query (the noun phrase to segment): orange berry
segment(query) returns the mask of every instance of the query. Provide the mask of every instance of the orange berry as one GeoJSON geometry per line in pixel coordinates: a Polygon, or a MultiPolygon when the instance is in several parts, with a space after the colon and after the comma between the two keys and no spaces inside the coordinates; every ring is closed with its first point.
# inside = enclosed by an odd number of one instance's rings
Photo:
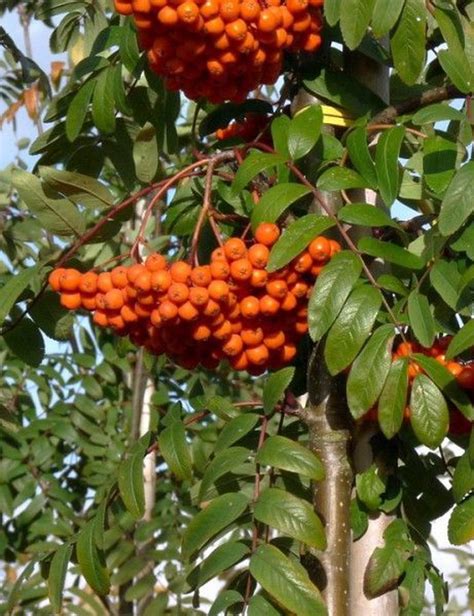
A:
{"type": "Polygon", "coordinates": [[[175,303],[168,300],[164,300],[160,305],[158,309],[161,317],[163,321],[170,321],[175,319],[178,315],[178,308],[175,303]]]}
{"type": "Polygon", "coordinates": [[[217,247],[219,248],[214,249],[212,253],[211,254],[211,261],[220,260],[226,260],[224,249],[221,247],[217,247]]]}
{"type": "Polygon", "coordinates": [[[155,295],[151,292],[147,292],[143,291],[144,292],[138,292],[137,295],[137,300],[141,305],[145,305],[150,306],[156,304],[156,299],[155,295]]]}
{"type": "Polygon", "coordinates": [[[98,275],[94,272],[88,272],[83,274],[80,281],[78,288],[81,293],[90,294],[95,294],[97,291],[97,285],[98,275]]]}
{"type": "Polygon", "coordinates": [[[192,331],[192,336],[193,340],[200,342],[206,341],[210,338],[211,334],[211,329],[207,325],[200,323],[201,324],[196,324],[192,331]]]}
{"type": "Polygon", "coordinates": [[[302,14],[297,14],[294,22],[292,28],[293,32],[301,33],[306,31],[310,28],[311,24],[311,16],[306,13],[300,13],[302,14]]]}
{"type": "Polygon", "coordinates": [[[255,238],[259,243],[263,244],[268,247],[273,245],[278,239],[280,235],[280,231],[277,225],[273,223],[261,223],[257,228],[255,232],[255,238]]]}
{"type": "Polygon", "coordinates": [[[124,301],[122,293],[119,289],[112,289],[106,293],[104,299],[105,305],[108,310],[120,310],[124,304],[124,301]]]}
{"type": "Polygon", "coordinates": [[[252,274],[250,281],[251,286],[258,288],[262,288],[265,287],[268,279],[268,274],[266,270],[260,269],[253,269],[252,274]]]}
{"type": "Polygon", "coordinates": [[[243,317],[248,318],[253,318],[257,317],[260,312],[260,303],[258,298],[254,296],[246,296],[240,303],[240,311],[243,317]]]}
{"type": "Polygon", "coordinates": [[[170,301],[174,303],[179,305],[184,303],[188,300],[189,296],[189,287],[183,283],[179,282],[174,282],[170,287],[167,294],[170,301]]]}
{"type": "Polygon", "coordinates": [[[298,334],[303,335],[307,333],[308,331],[308,324],[306,320],[302,321],[296,321],[294,324],[294,329],[298,334]]]}
{"type": "Polygon", "coordinates": [[[208,288],[210,298],[217,301],[222,302],[226,300],[229,296],[229,285],[225,281],[221,280],[213,280],[210,284],[208,288]]]}
{"type": "Polygon", "coordinates": [[[225,27],[225,31],[228,37],[233,40],[238,41],[242,41],[245,39],[247,32],[247,25],[245,21],[239,18],[229,23],[225,27]]]}
{"type": "MultiPolygon", "coordinates": [[[[214,46],[216,50],[222,51],[227,50],[230,46],[230,40],[225,32],[224,32],[214,40],[214,46]]],[[[232,127],[225,129],[219,129],[216,133],[217,139],[226,139],[231,137],[236,134],[232,127]],[[218,133],[222,136],[219,137],[218,133]],[[220,130],[223,132],[219,133],[220,130]]]]}
{"type": "Polygon", "coordinates": [[[232,335],[232,328],[231,324],[228,320],[224,320],[224,322],[215,329],[214,329],[212,334],[215,339],[219,340],[223,341],[229,339],[232,335]]]}
{"type": "Polygon", "coordinates": [[[210,265],[210,272],[213,279],[218,280],[225,280],[229,277],[230,273],[230,268],[228,262],[224,260],[213,260],[210,265]]]}
{"type": "Polygon", "coordinates": [[[114,287],[118,289],[121,289],[126,287],[128,283],[127,268],[123,266],[118,266],[111,271],[111,280],[114,287]]]}
{"type": "Polygon", "coordinates": [[[462,373],[464,369],[462,365],[457,362],[453,361],[448,361],[446,365],[446,367],[451,374],[456,377],[457,377],[462,373]]]}
{"type": "Polygon", "coordinates": [[[235,260],[231,263],[230,268],[230,272],[234,280],[243,281],[251,279],[253,268],[251,263],[247,258],[243,258],[235,260]]]}
{"type": "Polygon", "coordinates": [[[225,24],[221,17],[215,17],[205,22],[203,29],[205,33],[213,35],[217,35],[222,34],[225,30],[225,24]]]}
{"type": "Polygon", "coordinates": [[[408,368],[408,375],[410,379],[414,379],[419,373],[420,375],[422,371],[420,366],[415,362],[410,362],[408,368]]]}
{"type": "Polygon", "coordinates": [[[97,290],[102,293],[106,293],[114,288],[114,285],[112,281],[111,272],[102,272],[98,275],[97,282],[97,290]]]}
{"type": "Polygon", "coordinates": [[[237,0],[221,0],[220,9],[220,15],[225,22],[231,22],[235,20],[239,17],[240,13],[240,2],[237,0]]]}
{"type": "Polygon", "coordinates": [[[266,288],[268,294],[272,297],[279,299],[284,299],[288,292],[287,284],[284,280],[278,279],[275,280],[272,280],[267,283],[266,288]]]}
{"type": "Polygon", "coordinates": [[[149,319],[151,314],[153,310],[153,306],[151,305],[145,305],[138,302],[135,302],[134,306],[134,310],[138,317],[142,319],[149,319]]]}
{"type": "Polygon", "coordinates": [[[253,328],[251,327],[243,327],[240,334],[243,341],[245,345],[252,347],[261,344],[264,338],[264,334],[261,327],[258,326],[253,328]]]}
{"type": "Polygon", "coordinates": [[[396,354],[401,357],[403,357],[411,355],[414,351],[412,343],[408,342],[401,342],[396,351],[396,354]]]}
{"type": "Polygon", "coordinates": [[[248,253],[248,258],[252,265],[257,268],[261,269],[265,268],[268,263],[269,256],[270,252],[267,246],[263,245],[265,244],[256,243],[249,248],[248,253]]]}
{"type": "Polygon", "coordinates": [[[263,344],[270,350],[276,350],[281,348],[285,343],[286,338],[284,333],[281,329],[273,332],[266,334],[263,340],[263,344]]]}
{"type": "Polygon", "coordinates": [[[81,280],[82,276],[80,272],[75,269],[70,268],[68,269],[64,269],[58,277],[59,282],[61,290],[69,292],[73,292],[78,290],[81,280]]]}
{"type": "Polygon", "coordinates": [[[48,278],[48,282],[52,289],[57,292],[61,290],[61,277],[65,271],[65,269],[63,268],[60,268],[53,270],[50,274],[48,278]]]}
{"type": "Polygon", "coordinates": [[[96,305],[98,309],[104,311],[106,310],[105,299],[105,295],[100,293],[99,293],[97,294],[96,295],[96,305]]]}
{"type": "Polygon", "coordinates": [[[297,300],[294,294],[290,292],[289,292],[282,301],[280,305],[281,310],[287,312],[291,311],[295,309],[297,305],[297,300]]]}
{"type": "Polygon", "coordinates": [[[309,290],[309,286],[306,283],[302,282],[298,282],[290,289],[294,296],[299,299],[306,298],[309,290]]]}
{"type": "Polygon", "coordinates": [[[209,299],[209,300],[206,305],[203,309],[203,313],[205,316],[212,317],[218,316],[221,310],[221,309],[218,303],[212,299],[209,299]]]}
{"type": "Polygon", "coordinates": [[[152,272],[163,270],[166,268],[167,264],[165,257],[164,257],[158,253],[153,253],[146,258],[145,265],[146,269],[152,272]]]}
{"type": "Polygon", "coordinates": [[[192,269],[190,265],[184,261],[177,261],[171,265],[170,269],[170,273],[172,278],[174,282],[185,283],[189,281],[192,271],[192,269]]]}
{"type": "Polygon", "coordinates": [[[314,261],[321,262],[326,262],[330,258],[331,254],[331,246],[329,240],[323,236],[319,236],[313,240],[310,244],[308,248],[309,253],[314,261]]]}
{"type": "Polygon", "coordinates": [[[247,250],[244,241],[239,238],[231,238],[225,242],[224,247],[224,251],[226,258],[232,261],[245,257],[247,250]]]}
{"type": "Polygon", "coordinates": [[[189,292],[189,300],[194,306],[198,307],[205,306],[209,299],[209,293],[206,287],[192,287],[189,292]]]}
{"type": "Polygon", "coordinates": [[[140,264],[135,264],[128,268],[127,273],[127,277],[129,282],[133,284],[137,277],[141,274],[146,271],[146,269],[144,265],[140,264]]]}
{"type": "Polygon", "coordinates": [[[179,5],[177,9],[177,13],[179,20],[187,24],[195,22],[198,18],[200,14],[200,10],[196,3],[189,0],[179,5]]]}
{"type": "Polygon", "coordinates": [[[166,26],[173,26],[177,24],[178,20],[178,16],[177,11],[169,6],[163,6],[158,13],[157,18],[160,23],[166,26]]]}
{"type": "Polygon", "coordinates": [[[292,262],[292,266],[295,271],[299,273],[304,273],[310,271],[313,266],[313,260],[309,252],[305,251],[298,257],[292,262]]]}
{"type": "Polygon", "coordinates": [[[311,267],[310,274],[315,278],[320,275],[325,266],[324,264],[318,265],[315,264],[311,267]]]}
{"type": "Polygon", "coordinates": [[[243,325],[241,320],[233,320],[235,321],[231,321],[232,333],[239,334],[240,334],[243,328],[243,325]]]}
{"type": "Polygon", "coordinates": [[[108,317],[106,313],[101,310],[96,310],[93,317],[93,322],[97,325],[101,327],[107,327],[108,325],[108,317]]]}
{"type": "Polygon", "coordinates": [[[200,11],[202,16],[207,19],[215,16],[219,14],[220,7],[219,4],[219,0],[206,0],[200,7],[200,11]]]}
{"type": "Polygon", "coordinates": [[[134,286],[138,291],[147,292],[151,291],[151,278],[152,274],[146,269],[134,280],[134,286]]]}
{"type": "Polygon", "coordinates": [[[268,295],[264,295],[260,300],[260,309],[261,313],[265,316],[272,316],[276,314],[280,308],[280,304],[275,298],[268,295]]]}
{"type": "Polygon", "coordinates": [[[255,22],[260,14],[260,3],[256,0],[243,0],[240,6],[240,14],[243,19],[248,22],[255,22]]]}
{"type": "Polygon", "coordinates": [[[203,266],[199,266],[194,268],[191,273],[191,280],[196,286],[205,287],[209,285],[212,280],[211,268],[207,265],[203,266]]]}
{"type": "Polygon", "coordinates": [[[193,321],[197,319],[199,315],[199,313],[195,306],[189,301],[187,301],[179,307],[178,312],[179,317],[185,321],[193,321]]]}
{"type": "Polygon", "coordinates": [[[87,310],[89,311],[93,311],[96,309],[97,305],[96,296],[95,294],[87,295],[81,294],[81,299],[82,307],[87,310]]]}
{"type": "Polygon", "coordinates": [[[435,356],[435,360],[442,365],[445,366],[447,365],[446,357],[445,354],[439,354],[435,356]]]}
{"type": "Polygon", "coordinates": [[[81,294],[76,292],[71,291],[69,292],[65,292],[61,294],[60,298],[60,302],[63,307],[72,310],[76,310],[82,307],[82,299],[81,294]]]}
{"type": "Polygon", "coordinates": [[[161,293],[167,292],[173,281],[170,272],[166,270],[161,270],[152,272],[150,281],[151,289],[156,292],[161,293]]]}
{"type": "Polygon", "coordinates": [[[292,13],[297,13],[305,11],[308,7],[308,0],[286,0],[285,5],[286,3],[286,8],[292,13]]]}
{"type": "Polygon", "coordinates": [[[159,328],[161,327],[163,322],[160,314],[159,309],[155,308],[152,312],[150,316],[150,321],[154,327],[159,328]]]}
{"type": "Polygon", "coordinates": [[[259,17],[257,24],[257,28],[260,32],[264,32],[266,33],[275,31],[279,24],[276,16],[270,8],[266,8],[261,11],[259,17]]]}
{"type": "Polygon", "coordinates": [[[120,313],[125,323],[132,323],[137,322],[138,318],[136,314],[129,305],[125,304],[121,309],[120,313]]]}
{"type": "Polygon", "coordinates": [[[474,390],[474,365],[464,366],[463,369],[456,377],[458,383],[461,388],[474,390]]]}
{"type": "Polygon", "coordinates": [[[108,316],[108,320],[109,326],[110,326],[117,330],[120,330],[125,328],[126,324],[122,317],[119,314],[111,316],[108,316]]]}
{"type": "Polygon", "coordinates": [[[295,344],[291,343],[286,343],[283,347],[280,353],[280,358],[283,363],[288,363],[290,362],[296,357],[297,353],[297,348],[295,344]]]}
{"type": "Polygon", "coordinates": [[[229,339],[226,343],[222,348],[223,352],[227,355],[233,357],[240,355],[243,349],[243,343],[241,337],[237,334],[232,334],[229,339]]]}
{"type": "Polygon", "coordinates": [[[342,250],[341,245],[337,241],[330,239],[329,242],[330,242],[331,250],[330,256],[332,257],[336,254],[342,250]]]}
{"type": "Polygon", "coordinates": [[[267,362],[269,358],[269,352],[266,346],[262,344],[262,345],[257,346],[246,350],[246,355],[249,362],[254,365],[261,366],[267,362]]]}
{"type": "Polygon", "coordinates": [[[249,361],[247,357],[246,352],[242,352],[241,354],[230,358],[230,363],[233,369],[238,371],[242,371],[247,369],[249,365],[249,361]]]}

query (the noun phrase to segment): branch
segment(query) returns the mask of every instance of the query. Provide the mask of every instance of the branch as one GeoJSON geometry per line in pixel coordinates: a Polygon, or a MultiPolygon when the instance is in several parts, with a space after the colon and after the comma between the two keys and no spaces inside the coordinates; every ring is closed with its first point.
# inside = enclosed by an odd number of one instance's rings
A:
{"type": "Polygon", "coordinates": [[[394,123],[398,116],[421,108],[431,104],[457,98],[461,98],[464,96],[454,85],[437,87],[424,92],[420,95],[404,101],[396,105],[391,105],[379,113],[370,121],[369,126],[380,124],[394,123]]]}

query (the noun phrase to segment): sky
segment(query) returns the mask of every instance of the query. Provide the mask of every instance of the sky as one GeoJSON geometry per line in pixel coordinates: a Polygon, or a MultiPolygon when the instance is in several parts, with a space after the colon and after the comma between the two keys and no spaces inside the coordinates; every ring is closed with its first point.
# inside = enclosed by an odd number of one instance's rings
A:
{"type": "MultiPolygon", "coordinates": [[[[20,138],[28,137],[32,140],[36,138],[36,128],[28,117],[24,109],[18,113],[16,131],[13,124],[5,124],[0,131],[0,170],[9,164],[15,159],[18,150],[17,143],[20,138]]],[[[35,60],[45,72],[49,73],[49,69],[52,56],[46,42],[49,35],[43,24],[33,21],[30,30],[31,42],[35,60]]],[[[22,31],[16,13],[7,14],[0,20],[0,24],[14,40],[21,50],[25,51],[22,31]]],[[[434,549],[434,562],[443,572],[458,570],[458,562],[455,556],[434,549]]],[[[439,548],[449,548],[450,546],[447,536],[447,515],[434,523],[434,535],[439,548]]],[[[396,214],[402,218],[407,218],[412,211],[398,205],[396,214]]],[[[30,157],[25,150],[20,153],[22,158],[31,168],[35,158],[30,157]]],[[[6,110],[0,101],[0,115],[6,110]]],[[[457,595],[462,601],[462,594],[457,595]]],[[[49,349],[53,350],[49,343],[49,349]]],[[[59,59],[56,55],[54,59],[59,59]]]]}

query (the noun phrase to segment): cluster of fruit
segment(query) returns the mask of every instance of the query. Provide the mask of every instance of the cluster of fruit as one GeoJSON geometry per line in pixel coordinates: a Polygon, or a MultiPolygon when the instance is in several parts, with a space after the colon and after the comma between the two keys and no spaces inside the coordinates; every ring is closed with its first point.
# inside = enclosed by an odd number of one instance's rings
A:
{"type": "Polygon", "coordinates": [[[215,369],[222,359],[227,359],[235,370],[246,370],[252,374],[257,374],[286,365],[294,359],[299,341],[307,331],[307,311],[308,297],[315,279],[324,266],[341,247],[337,242],[321,236],[314,239],[307,249],[282,270],[270,274],[266,269],[271,247],[280,236],[278,225],[263,222],[256,230],[254,239],[247,243],[236,237],[229,239],[212,253],[210,265],[192,267],[182,260],[169,264],[161,254],[149,255],[144,264],[135,264],[129,267],[119,266],[108,272],[96,273],[92,271],[82,274],[75,269],[56,268],[50,275],[49,282],[54,290],[60,292],[62,305],[70,310],[84,309],[94,313],[93,321],[99,326],[112,328],[121,336],[128,335],[133,343],[157,355],[165,353],[178,365],[191,369],[200,364],[209,369],[215,369]]]}
{"type": "Polygon", "coordinates": [[[194,100],[204,97],[217,104],[226,100],[237,102],[244,101],[248,93],[262,84],[274,84],[281,72],[284,51],[296,52],[300,51],[313,52],[321,46],[320,30],[322,26],[321,7],[325,0],[114,0],[116,11],[124,15],[134,15],[141,47],[147,50],[151,68],[165,79],[167,88],[171,90],[183,90],[187,97],[194,100]]]}
{"type": "MultiPolygon", "coordinates": [[[[392,355],[394,361],[400,358],[405,357],[409,357],[408,374],[410,384],[416,376],[424,372],[422,367],[412,357],[416,352],[433,358],[441,364],[455,377],[458,384],[461,388],[467,391],[471,398],[474,398],[474,363],[462,363],[446,359],[445,353],[448,346],[452,339],[452,336],[443,336],[438,339],[432,347],[426,348],[415,342],[401,342],[397,347],[392,355]]],[[[450,411],[450,426],[449,431],[453,434],[462,434],[470,432],[472,423],[466,419],[458,409],[452,408],[450,411]]],[[[377,421],[377,407],[373,407],[363,418],[369,421],[377,421]]],[[[410,407],[406,406],[404,414],[405,420],[409,420],[411,415],[410,407]]]]}

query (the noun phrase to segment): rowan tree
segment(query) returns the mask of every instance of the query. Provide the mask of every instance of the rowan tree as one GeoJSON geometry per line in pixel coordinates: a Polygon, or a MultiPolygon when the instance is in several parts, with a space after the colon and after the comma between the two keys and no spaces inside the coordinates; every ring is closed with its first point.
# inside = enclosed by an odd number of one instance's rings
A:
{"type": "Polygon", "coordinates": [[[444,0],[262,0],[180,1],[152,0],[44,0],[40,2],[2,2],[0,13],[18,12],[19,32],[0,30],[2,123],[14,123],[23,106],[31,119],[31,133],[20,140],[14,162],[1,172],[0,309],[0,502],[1,614],[156,614],[344,615],[444,613],[450,599],[447,581],[432,559],[432,522],[448,513],[448,535],[461,566],[451,585],[464,588],[465,605],[450,603],[450,613],[466,613],[474,599],[470,542],[474,537],[473,345],[474,167],[472,159],[473,2],[444,0]],[[28,33],[35,22],[43,22],[55,60],[47,70],[34,55],[28,33]]]}

